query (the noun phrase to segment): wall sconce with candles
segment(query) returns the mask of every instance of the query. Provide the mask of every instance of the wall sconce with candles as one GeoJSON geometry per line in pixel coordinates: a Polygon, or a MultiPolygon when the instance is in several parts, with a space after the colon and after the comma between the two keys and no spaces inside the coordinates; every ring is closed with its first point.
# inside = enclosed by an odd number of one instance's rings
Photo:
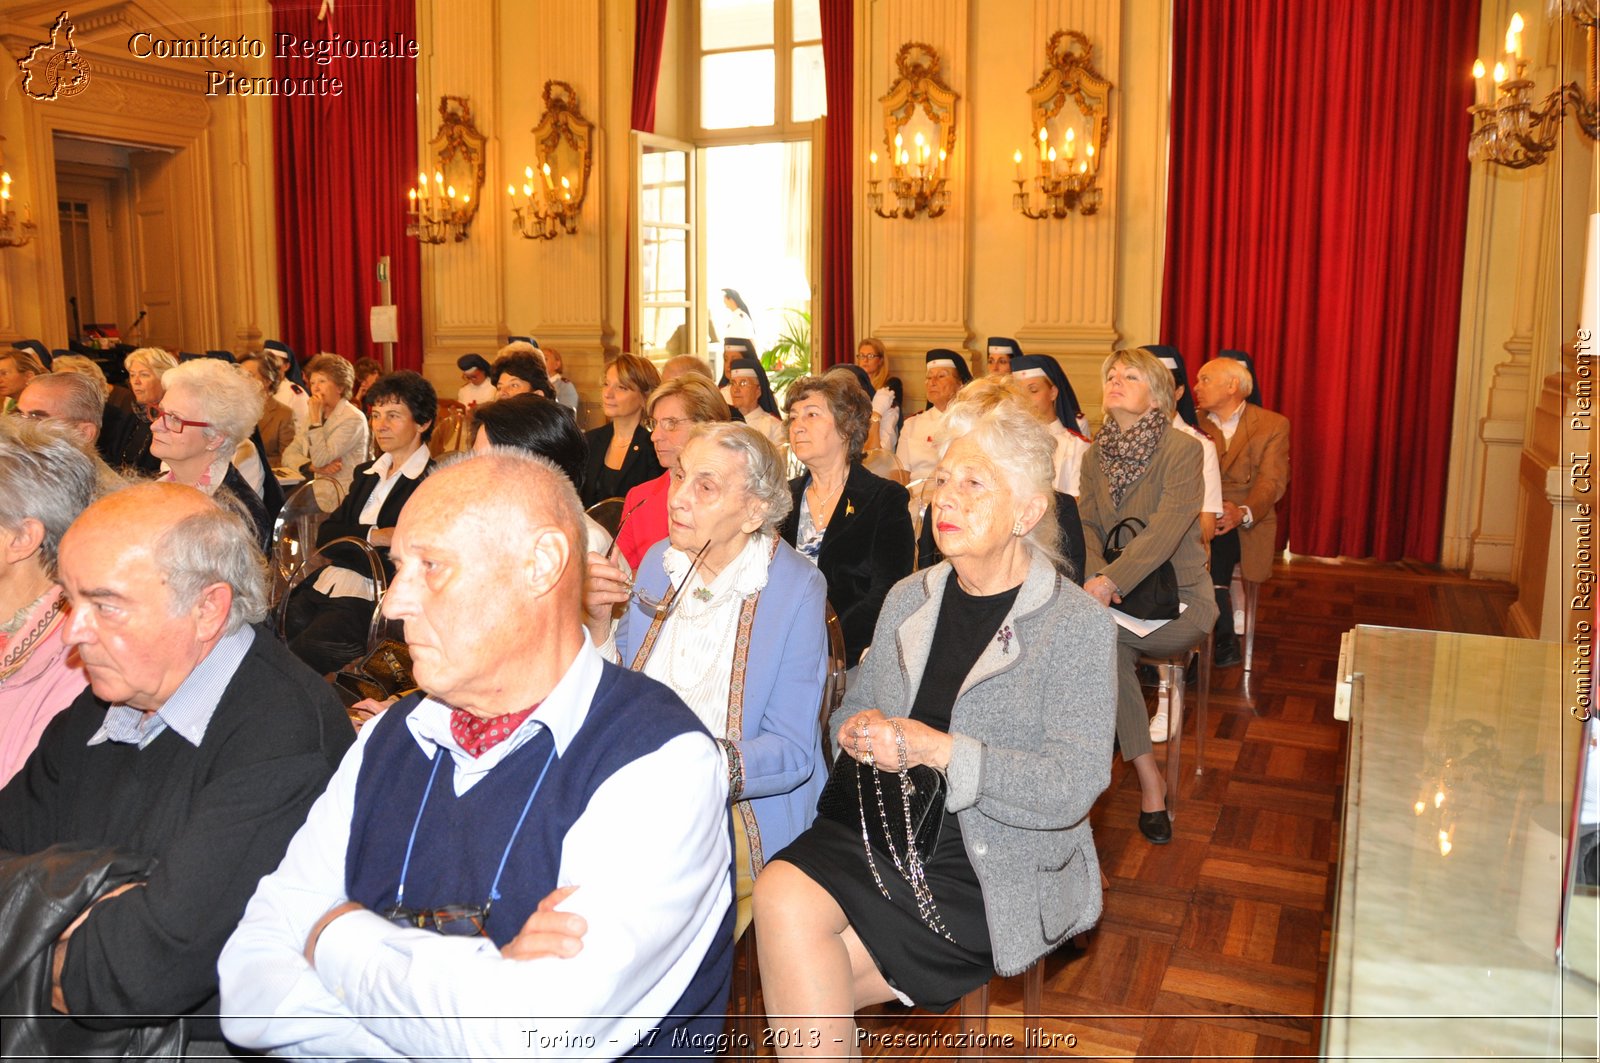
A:
{"type": "Polygon", "coordinates": [[[1585,83],[1574,81],[1557,86],[1535,107],[1533,100],[1534,81],[1527,77],[1523,46],[1524,21],[1520,13],[1513,13],[1506,36],[1504,55],[1488,69],[1482,59],[1475,62],[1476,99],[1471,111],[1474,124],[1467,151],[1471,162],[1486,161],[1517,170],[1541,164],[1558,143],[1563,118],[1570,108],[1584,133],[1591,139],[1600,138],[1597,117],[1597,71],[1600,67],[1600,57],[1597,53],[1597,13],[1595,0],[1550,0],[1548,11],[1556,32],[1566,31],[1565,20],[1569,18],[1584,31],[1585,83]]]}
{"type": "Polygon", "coordinates": [[[939,78],[941,58],[929,45],[914,42],[903,45],[895,58],[899,76],[882,99],[885,123],[885,148],[891,151],[890,189],[897,205],[885,211],[878,173],[879,155],[871,151],[868,201],[877,215],[884,218],[913,218],[922,213],[931,218],[943,214],[948,205],[947,174],[949,155],[955,148],[955,105],[960,96],[939,78]]]}
{"type": "Polygon", "coordinates": [[[469,101],[466,97],[442,96],[439,107],[442,122],[428,149],[434,170],[431,183],[427,171],[420,172],[418,186],[408,191],[408,217],[406,234],[426,244],[440,244],[449,239],[458,242],[465,240],[478,208],[478,201],[485,175],[485,138],[474,124],[469,101]]]}
{"type": "Polygon", "coordinates": [[[520,203],[516,185],[507,185],[513,208],[512,230],[526,239],[554,239],[559,233],[576,234],[592,165],[594,125],[581,115],[575,88],[565,81],[548,80],[543,87],[544,114],[533,130],[537,171],[534,166],[524,167],[520,203]]]}
{"type": "Polygon", "coordinates": [[[1109,133],[1109,96],[1112,85],[1089,64],[1093,48],[1085,34],[1077,31],[1057,31],[1048,41],[1046,51],[1049,65],[1029,92],[1037,160],[1030,190],[1021,149],[1012,154],[1016,169],[1013,207],[1030,219],[1065,218],[1075,211],[1086,216],[1098,212],[1103,194],[1097,183],[1109,133]]]}
{"type": "MultiPolygon", "coordinates": [[[[12,205],[12,178],[8,171],[0,168],[0,248],[21,247],[30,242],[37,232],[37,226],[31,221],[31,207],[25,206],[20,220],[12,205]]],[[[6,139],[0,135],[0,141],[6,139]]],[[[4,160],[0,159],[1,168],[4,160]]]]}

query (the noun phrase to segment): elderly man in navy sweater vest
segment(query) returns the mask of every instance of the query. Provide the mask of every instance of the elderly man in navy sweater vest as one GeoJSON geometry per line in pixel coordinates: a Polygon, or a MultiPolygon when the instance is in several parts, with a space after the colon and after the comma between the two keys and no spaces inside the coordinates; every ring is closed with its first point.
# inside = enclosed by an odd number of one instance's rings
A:
{"type": "MultiPolygon", "coordinates": [[[[0,849],[38,859],[55,845],[122,849],[150,864],[147,880],[103,894],[53,945],[50,969],[58,1021],[31,1019],[37,1053],[58,1058],[90,1053],[85,1031],[145,1027],[183,1016],[181,1039],[196,1038],[195,1054],[221,1049],[216,961],[259,879],[273,868],[354,738],[332,689],[271,636],[252,627],[267,613],[264,560],[244,519],[191,487],[156,482],[122,490],[87,508],[61,540],[58,572],[71,609],[64,633],[86,667],[92,686],[51,722],[27,763],[0,794],[0,849]]],[[[0,936],[15,940],[38,929],[0,922],[0,936]]],[[[16,1050],[15,1027],[4,1031],[7,1048],[16,1050]]]]}
{"type": "Polygon", "coordinates": [[[663,685],[602,661],[581,625],[584,527],[576,494],[564,474],[542,459],[497,449],[442,468],[419,487],[400,517],[392,550],[398,574],[383,604],[387,616],[403,620],[420,687],[366,727],[274,874],[264,879],[221,958],[225,1032],[233,1042],[282,1054],[374,1058],[605,1058],[694,1053],[722,1032],[731,965],[732,891],[726,777],[714,742],[685,705],[663,685]]]}

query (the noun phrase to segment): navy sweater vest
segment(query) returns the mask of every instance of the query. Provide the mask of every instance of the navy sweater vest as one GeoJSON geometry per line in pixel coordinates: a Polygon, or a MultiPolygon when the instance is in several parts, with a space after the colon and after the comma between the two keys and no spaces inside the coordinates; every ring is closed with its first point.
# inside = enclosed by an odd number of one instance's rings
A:
{"type": "MultiPolygon", "coordinates": [[[[549,761],[549,769],[511,850],[486,927],[489,938],[500,948],[512,939],[541,899],[556,887],[565,835],[586,810],[592,794],[617,771],[686,732],[706,733],[702,724],[666,686],[607,662],[585,723],[560,757],[551,760],[553,739],[545,728],[458,798],[448,753],[440,767],[418,829],[405,882],[404,906],[412,910],[487,903],[499,862],[536,781],[549,761]]],[[[347,896],[379,912],[395,904],[407,844],[433,768],[404,722],[422,699],[414,694],[375,721],[359,773],[346,860],[347,896]]],[[[629,1055],[648,1056],[667,1052],[677,1029],[691,1036],[715,1036],[723,1027],[732,966],[733,907],[730,903],[723,930],[670,1015],[661,1021],[661,1035],[629,1055]]]]}

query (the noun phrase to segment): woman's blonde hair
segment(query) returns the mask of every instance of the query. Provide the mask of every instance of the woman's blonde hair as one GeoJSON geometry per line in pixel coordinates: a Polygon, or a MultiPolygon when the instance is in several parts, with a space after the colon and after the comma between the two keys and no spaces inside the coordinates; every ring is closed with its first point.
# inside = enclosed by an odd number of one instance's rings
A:
{"type": "Polygon", "coordinates": [[[141,365],[150,371],[158,378],[178,364],[175,357],[160,347],[143,347],[134,350],[125,356],[124,363],[125,368],[130,368],[134,365],[141,365]]]}
{"type": "Polygon", "coordinates": [[[697,423],[724,422],[732,420],[732,415],[727,403],[711,380],[696,373],[689,373],[661,383],[648,397],[647,409],[653,419],[656,404],[663,399],[676,396],[683,404],[690,419],[697,423]]]}
{"type": "Polygon", "coordinates": [[[1176,402],[1175,383],[1172,373],[1160,359],[1142,348],[1116,350],[1104,360],[1101,371],[1102,383],[1107,379],[1112,368],[1119,363],[1128,368],[1136,369],[1144,376],[1150,391],[1153,405],[1162,410],[1164,417],[1170,420],[1174,416],[1176,402]]]}

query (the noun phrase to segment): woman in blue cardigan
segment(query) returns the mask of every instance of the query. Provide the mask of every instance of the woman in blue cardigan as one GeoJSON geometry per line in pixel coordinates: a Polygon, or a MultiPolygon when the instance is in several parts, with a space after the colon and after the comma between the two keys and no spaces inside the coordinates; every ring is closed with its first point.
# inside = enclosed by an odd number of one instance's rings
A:
{"type": "Polygon", "coordinates": [[[722,747],[733,808],[739,908],[736,935],[749,926],[752,883],[770,857],[810,825],[827,772],[821,749],[820,712],[827,670],[824,579],[817,569],[775,534],[792,504],[780,454],[763,434],[741,423],[706,423],[693,429],[672,470],[668,493],[669,538],[648,549],[631,589],[622,571],[598,554],[591,554],[586,606],[590,633],[602,653],[669,686],[698,715],[722,747]],[[615,621],[612,607],[627,603],[615,621]]]}

